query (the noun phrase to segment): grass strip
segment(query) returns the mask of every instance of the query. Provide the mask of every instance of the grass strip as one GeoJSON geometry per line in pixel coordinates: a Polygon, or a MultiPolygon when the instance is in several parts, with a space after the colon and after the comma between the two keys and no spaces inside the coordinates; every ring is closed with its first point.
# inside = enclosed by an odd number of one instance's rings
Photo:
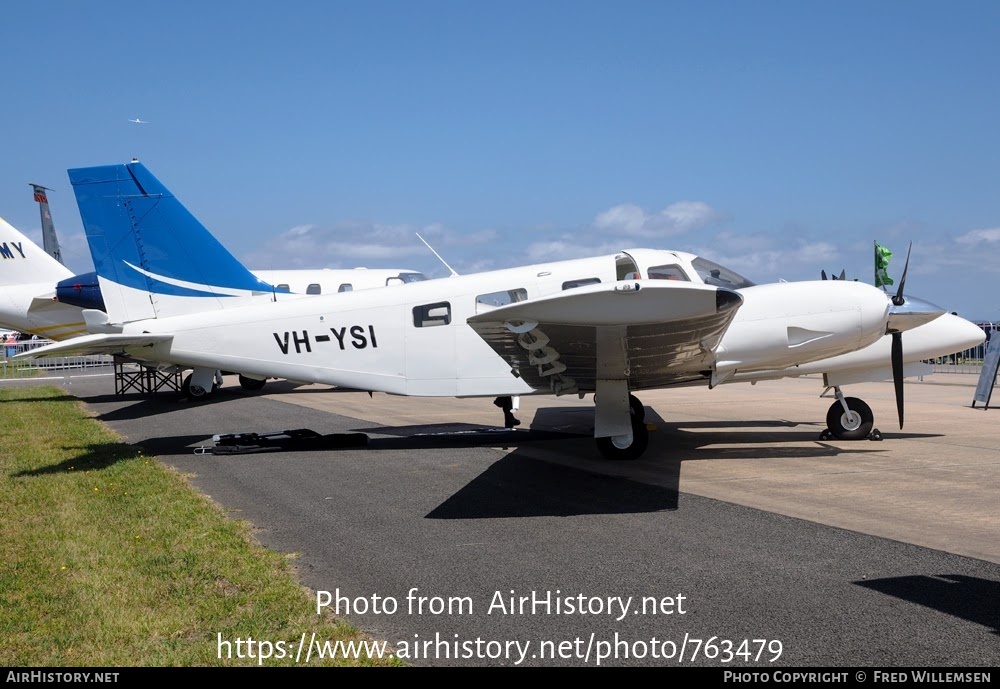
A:
{"type": "MultiPolygon", "coordinates": [[[[246,640],[295,642],[282,659],[276,646],[264,665],[293,665],[301,634],[324,643],[369,641],[345,621],[315,614],[315,599],[295,581],[289,560],[254,543],[248,524],[228,519],[220,509],[188,485],[183,477],[121,441],[97,420],[88,417],[78,401],[54,387],[0,390],[0,633],[0,666],[159,666],[258,665],[262,661],[248,656],[246,640]],[[219,659],[219,638],[230,642],[219,659]],[[242,658],[238,657],[237,639],[243,639],[242,658]]],[[[309,665],[393,665],[400,661],[365,657],[316,660],[315,648],[309,665]]]]}

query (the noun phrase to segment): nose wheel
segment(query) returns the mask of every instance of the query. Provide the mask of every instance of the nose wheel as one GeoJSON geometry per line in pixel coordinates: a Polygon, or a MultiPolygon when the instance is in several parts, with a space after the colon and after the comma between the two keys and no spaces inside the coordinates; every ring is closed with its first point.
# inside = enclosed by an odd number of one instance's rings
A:
{"type": "Polygon", "coordinates": [[[855,440],[867,438],[872,432],[874,417],[872,410],[863,400],[853,397],[847,397],[833,403],[828,411],[826,419],[829,432],[835,438],[845,440],[855,440]]]}

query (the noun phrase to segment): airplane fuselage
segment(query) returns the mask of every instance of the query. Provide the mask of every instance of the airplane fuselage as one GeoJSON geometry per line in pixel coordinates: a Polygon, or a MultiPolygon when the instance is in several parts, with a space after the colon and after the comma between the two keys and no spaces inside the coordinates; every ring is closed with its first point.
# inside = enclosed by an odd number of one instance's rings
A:
{"type": "MultiPolygon", "coordinates": [[[[614,255],[511,269],[405,285],[396,289],[346,293],[305,299],[264,297],[242,307],[126,324],[124,334],[170,333],[173,339],[143,351],[148,358],[195,367],[217,367],[253,374],[416,396],[485,396],[527,394],[544,391],[530,386],[465,321],[501,305],[490,301],[531,300],[585,284],[608,283],[636,284],[637,278],[618,280],[621,270],[614,255]]],[[[882,337],[889,301],[882,292],[866,284],[849,282],[805,282],[754,286],[735,290],[744,301],[722,339],[715,358],[695,357],[687,364],[670,366],[673,383],[709,382],[716,367],[729,372],[785,368],[867,346],[882,337]]],[[[636,268],[640,288],[653,263],[675,265],[694,277],[689,256],[673,252],[644,250],[636,268]]],[[[630,295],[623,292],[620,304],[626,310],[630,295]]],[[[585,383],[577,392],[592,392],[585,383]]]]}

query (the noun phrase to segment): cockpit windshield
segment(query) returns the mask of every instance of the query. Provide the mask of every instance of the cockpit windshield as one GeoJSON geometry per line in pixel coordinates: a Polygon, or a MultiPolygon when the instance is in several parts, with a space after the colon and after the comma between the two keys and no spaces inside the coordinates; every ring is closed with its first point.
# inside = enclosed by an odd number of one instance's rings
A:
{"type": "Polygon", "coordinates": [[[754,283],[734,271],[701,257],[697,257],[692,261],[692,265],[705,284],[735,289],[754,286],[754,283]]]}
{"type": "Polygon", "coordinates": [[[417,272],[404,272],[399,274],[399,278],[405,283],[409,283],[423,281],[428,279],[423,273],[417,272]]]}

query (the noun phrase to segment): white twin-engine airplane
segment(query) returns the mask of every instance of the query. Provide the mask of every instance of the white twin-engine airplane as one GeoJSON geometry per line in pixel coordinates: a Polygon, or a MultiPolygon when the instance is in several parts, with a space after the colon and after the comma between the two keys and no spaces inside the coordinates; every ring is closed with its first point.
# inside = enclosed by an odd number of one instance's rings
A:
{"type": "Polygon", "coordinates": [[[29,352],[30,356],[107,351],[194,368],[192,385],[209,387],[215,369],[411,396],[508,397],[522,394],[595,394],[595,438],[602,455],[616,460],[640,457],[649,442],[643,407],[633,393],[646,389],[752,381],[823,371],[838,396],[827,417],[831,433],[840,438],[866,437],[874,417],[865,403],[842,395],[839,384],[891,376],[899,381],[897,402],[902,421],[902,380],[906,363],[962,350],[983,341],[983,333],[973,324],[899,292],[894,298],[867,284],[842,280],[757,285],[711,261],[687,253],[646,249],[407,284],[397,288],[347,292],[306,298],[280,293],[241,266],[143,165],[137,163],[69,170],[107,306],[107,330],[29,352]],[[903,351],[900,333],[913,329],[921,333],[903,351]]]}

